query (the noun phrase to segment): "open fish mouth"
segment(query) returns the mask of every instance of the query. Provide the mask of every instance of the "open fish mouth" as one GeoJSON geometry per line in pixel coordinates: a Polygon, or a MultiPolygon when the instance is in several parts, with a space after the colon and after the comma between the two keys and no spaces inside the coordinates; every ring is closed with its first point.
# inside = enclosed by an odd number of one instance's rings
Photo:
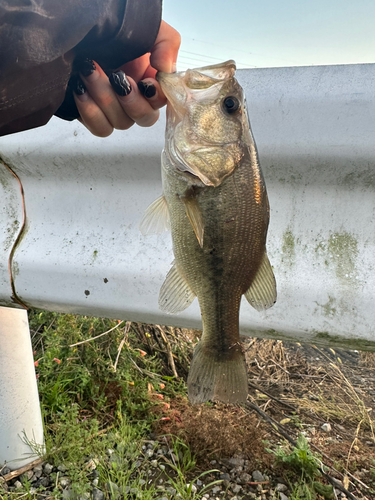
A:
{"type": "Polygon", "coordinates": [[[235,76],[236,66],[235,61],[230,60],[214,65],[173,73],[157,72],[156,79],[160,84],[163,92],[176,113],[181,117],[184,113],[186,102],[194,95],[194,99],[203,101],[214,97],[219,93],[223,84],[235,76]]]}

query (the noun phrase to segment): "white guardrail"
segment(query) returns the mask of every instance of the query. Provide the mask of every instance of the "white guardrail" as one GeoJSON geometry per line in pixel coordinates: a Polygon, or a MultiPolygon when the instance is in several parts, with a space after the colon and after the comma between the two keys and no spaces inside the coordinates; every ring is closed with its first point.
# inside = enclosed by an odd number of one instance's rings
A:
{"type": "MultiPolygon", "coordinates": [[[[362,349],[375,349],[375,138],[375,64],[350,65],[240,70],[236,74],[246,93],[249,114],[267,186],[271,208],[271,218],[268,236],[268,252],[278,284],[278,300],[274,307],[260,314],[246,303],[242,306],[240,320],[242,334],[362,349]]],[[[78,123],[54,119],[45,127],[0,138],[0,216],[0,306],[17,307],[13,297],[28,306],[60,311],[188,327],[201,327],[198,301],[177,316],[169,316],[158,309],[158,292],[173,260],[170,235],[141,236],[139,223],[147,206],[161,194],[160,154],[164,145],[164,117],[151,129],[133,128],[126,132],[115,132],[110,138],[100,139],[93,136],[78,123]]],[[[19,345],[14,341],[11,348],[3,339],[10,328],[2,326],[2,317],[9,309],[0,310],[0,462],[6,454],[1,446],[2,420],[6,418],[2,360],[16,354],[19,345]]]]}

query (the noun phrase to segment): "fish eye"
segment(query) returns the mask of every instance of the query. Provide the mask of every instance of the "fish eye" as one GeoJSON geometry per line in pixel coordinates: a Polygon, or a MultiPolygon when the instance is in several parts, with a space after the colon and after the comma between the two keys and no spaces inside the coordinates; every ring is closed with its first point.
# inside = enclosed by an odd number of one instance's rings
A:
{"type": "Polygon", "coordinates": [[[224,109],[228,114],[232,114],[236,112],[240,107],[240,103],[238,99],[234,96],[227,96],[223,101],[223,105],[224,109]]]}

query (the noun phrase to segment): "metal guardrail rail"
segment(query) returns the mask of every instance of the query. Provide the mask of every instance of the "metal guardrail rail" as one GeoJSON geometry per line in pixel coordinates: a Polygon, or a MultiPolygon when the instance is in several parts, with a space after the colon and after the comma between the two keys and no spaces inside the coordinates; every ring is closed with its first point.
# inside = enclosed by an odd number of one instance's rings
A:
{"type": "MultiPolygon", "coordinates": [[[[238,78],[246,92],[250,119],[257,144],[269,194],[271,214],[268,242],[268,251],[278,284],[278,301],[270,311],[259,313],[243,303],[240,322],[243,334],[370,348],[374,340],[375,254],[375,99],[374,90],[375,64],[238,70],[238,78]]],[[[22,220],[21,197],[17,180],[8,170],[0,166],[1,227],[6,228],[0,234],[0,305],[10,305],[11,286],[7,264],[12,250],[12,277],[17,297],[27,305],[54,310],[196,327],[200,325],[198,301],[178,316],[167,316],[159,311],[157,303],[159,290],[172,260],[170,234],[142,237],[138,228],[144,209],[161,193],[160,170],[160,154],[164,139],[164,120],[150,129],[135,128],[125,133],[118,132],[105,139],[94,138],[78,123],[68,123],[55,119],[45,127],[0,139],[0,157],[20,179],[24,192],[26,224],[14,248],[22,220]]]]}
{"type": "MultiPolygon", "coordinates": [[[[242,334],[367,349],[375,348],[375,150],[375,64],[238,70],[238,78],[246,92],[249,114],[269,194],[271,213],[267,250],[278,282],[278,300],[274,307],[262,314],[243,303],[240,320],[242,334]]],[[[46,127],[0,138],[0,276],[0,306],[22,307],[16,302],[45,309],[189,327],[200,327],[200,311],[196,300],[185,312],[169,317],[158,309],[158,292],[173,260],[170,235],[141,236],[138,227],[145,209],[161,193],[160,156],[164,140],[164,119],[150,129],[133,128],[125,133],[117,132],[105,140],[94,137],[79,124],[53,119],[46,127]]],[[[0,335],[0,356],[5,354],[0,335]]]]}

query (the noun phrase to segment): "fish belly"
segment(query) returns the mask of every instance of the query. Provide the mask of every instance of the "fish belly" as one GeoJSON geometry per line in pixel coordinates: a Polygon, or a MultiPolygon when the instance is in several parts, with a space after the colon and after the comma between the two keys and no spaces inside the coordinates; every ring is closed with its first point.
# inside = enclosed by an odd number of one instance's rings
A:
{"type": "Polygon", "coordinates": [[[245,400],[247,396],[247,376],[244,358],[239,341],[239,310],[241,297],[249,288],[262,260],[265,250],[265,244],[268,222],[268,207],[264,185],[259,189],[258,176],[254,173],[250,160],[244,159],[232,175],[226,178],[219,187],[198,187],[193,191],[201,213],[204,226],[203,245],[200,245],[185,210],[184,196],[191,191],[189,183],[181,176],[168,174],[164,176],[164,191],[170,214],[175,265],[193,293],[197,296],[202,314],[203,332],[202,338],[196,348],[190,370],[188,381],[189,399],[193,402],[201,402],[211,399],[218,399],[227,402],[237,402],[245,400]]]}

